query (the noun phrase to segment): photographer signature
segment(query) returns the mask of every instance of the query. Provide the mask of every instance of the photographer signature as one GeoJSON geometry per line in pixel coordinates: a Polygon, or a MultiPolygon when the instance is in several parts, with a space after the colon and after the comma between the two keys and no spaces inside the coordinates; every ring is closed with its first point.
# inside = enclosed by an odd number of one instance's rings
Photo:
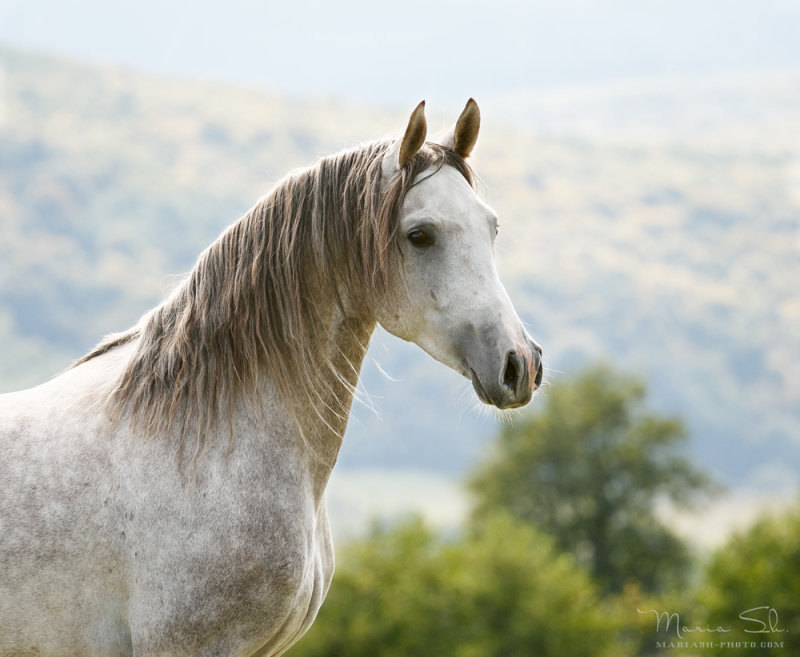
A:
{"type": "MultiPolygon", "coordinates": [[[[770,606],[759,606],[741,612],[738,617],[749,626],[744,628],[744,632],[752,634],[781,633],[788,631],[779,626],[778,612],[770,606]]],[[[734,630],[720,626],[715,627],[705,626],[688,627],[681,624],[680,615],[675,612],[659,611],[652,609],[643,611],[637,608],[637,612],[641,614],[647,614],[651,613],[655,615],[656,632],[667,632],[674,631],[677,637],[684,638],[682,633],[726,633],[734,630]],[[662,631],[662,620],[664,624],[662,631]]]]}

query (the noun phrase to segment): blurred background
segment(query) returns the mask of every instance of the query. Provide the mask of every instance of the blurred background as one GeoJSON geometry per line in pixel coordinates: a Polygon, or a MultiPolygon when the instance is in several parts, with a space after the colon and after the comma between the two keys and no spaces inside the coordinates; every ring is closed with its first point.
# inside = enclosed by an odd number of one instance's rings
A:
{"type": "MultiPolygon", "coordinates": [[[[548,385],[510,423],[478,408],[469,384],[412,347],[378,330],[363,370],[363,394],[380,412],[357,403],[328,496],[337,544],[347,546],[339,590],[354,595],[331,609],[350,609],[366,595],[360,585],[392,570],[392,558],[420,563],[420,579],[480,562],[496,533],[520,538],[507,563],[524,571],[534,551],[542,572],[568,554],[571,583],[531,581],[530,588],[570,590],[565,609],[594,608],[592,594],[620,609],[629,654],[658,649],[632,603],[636,595],[679,595],[698,622],[737,620],[739,596],[714,587],[713,560],[747,553],[745,537],[765,534],[775,513],[774,532],[792,525],[800,478],[800,3],[789,0],[556,1],[312,2],[30,1],[0,0],[0,392],[31,386],[63,369],[108,332],[125,329],[163,297],[204,248],[287,171],[340,148],[402,130],[412,108],[425,97],[431,133],[447,129],[471,95],[482,106],[483,128],[473,163],[482,180],[480,193],[501,215],[497,266],[519,313],[544,350],[548,385]],[[574,532],[597,519],[597,499],[614,504],[604,541],[574,532]],[[489,481],[516,481],[503,462],[529,464],[505,498],[489,481]],[[551,420],[560,408],[587,422],[570,425],[551,420]],[[649,581],[644,571],[661,570],[675,575],[649,581]],[[599,557],[638,554],[634,563],[599,557]]],[[[573,638],[616,625],[586,613],[560,643],[538,646],[536,654],[622,654],[618,635],[580,647],[573,638]]],[[[308,638],[311,654],[342,654],[327,627],[344,627],[344,620],[321,620],[318,636],[308,638]]],[[[516,654],[477,635],[459,654],[516,654]]],[[[767,580],[750,606],[778,605],[767,580]]],[[[434,601],[409,596],[405,605],[426,608],[446,626],[434,601]]],[[[435,586],[464,600],[470,597],[449,580],[435,586]]],[[[454,627],[475,622],[466,608],[450,620],[454,627]]],[[[531,620],[537,613],[511,597],[507,603],[531,620]]],[[[419,646],[400,643],[394,654],[419,654],[419,646]]],[[[343,645],[356,655],[354,632],[343,645]]]]}

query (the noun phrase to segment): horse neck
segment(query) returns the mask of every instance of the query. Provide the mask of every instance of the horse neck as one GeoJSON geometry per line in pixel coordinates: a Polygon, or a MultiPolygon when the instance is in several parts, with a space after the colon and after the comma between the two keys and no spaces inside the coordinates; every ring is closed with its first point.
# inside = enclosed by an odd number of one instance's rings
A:
{"type": "MultiPolygon", "coordinates": [[[[318,402],[315,409],[307,406],[294,419],[298,426],[301,439],[324,478],[324,484],[337,459],[347,425],[361,368],[376,321],[371,314],[363,311],[342,310],[338,304],[333,304],[327,313],[330,318],[328,335],[330,339],[320,349],[319,357],[327,359],[332,366],[317,386],[318,402]]],[[[344,307],[349,306],[345,300],[344,307]]]]}

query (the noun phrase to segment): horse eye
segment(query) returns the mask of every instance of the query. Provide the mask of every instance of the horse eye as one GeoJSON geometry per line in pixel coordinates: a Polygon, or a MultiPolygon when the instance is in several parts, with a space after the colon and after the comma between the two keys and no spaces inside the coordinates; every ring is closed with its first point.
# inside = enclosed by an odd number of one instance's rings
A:
{"type": "Polygon", "coordinates": [[[408,240],[416,247],[423,247],[427,246],[431,244],[431,240],[429,236],[426,232],[416,229],[418,230],[412,230],[408,235],[408,240]]]}

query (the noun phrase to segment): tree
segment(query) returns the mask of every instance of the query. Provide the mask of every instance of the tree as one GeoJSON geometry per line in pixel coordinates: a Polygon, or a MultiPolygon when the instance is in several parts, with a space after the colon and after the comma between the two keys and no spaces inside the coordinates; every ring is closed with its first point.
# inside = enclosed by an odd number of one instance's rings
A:
{"type": "Polygon", "coordinates": [[[554,535],[558,547],[576,554],[578,561],[588,567],[608,594],[621,591],[627,582],[636,583],[646,591],[661,591],[686,579],[690,557],[684,544],[659,522],[654,512],[655,501],[663,498],[681,506],[689,503],[698,493],[712,491],[711,479],[693,467],[680,452],[687,435],[680,419],[656,415],[645,406],[646,388],[638,378],[615,372],[600,364],[585,371],[575,381],[556,384],[546,390],[541,408],[524,422],[516,422],[500,432],[494,456],[477,468],[468,483],[476,497],[475,522],[499,508],[554,535]]]}
{"type": "Polygon", "coordinates": [[[596,587],[570,556],[558,553],[549,537],[504,515],[495,515],[470,534],[449,541],[437,536],[416,519],[389,530],[377,530],[367,539],[353,544],[344,551],[327,600],[310,632],[290,652],[291,657],[416,657],[423,655],[458,657],[594,657],[623,654],[617,640],[618,624],[600,604],[596,587]]]}
{"type": "Polygon", "coordinates": [[[747,531],[734,536],[714,554],[707,567],[705,582],[697,596],[699,607],[693,614],[690,626],[721,628],[729,631],[702,635],[703,639],[712,641],[715,645],[703,653],[710,656],[719,654],[734,657],[740,655],[779,656],[800,654],[800,506],[781,515],[763,519],[747,531]],[[753,651],[753,642],[758,650],[753,651]]]}

